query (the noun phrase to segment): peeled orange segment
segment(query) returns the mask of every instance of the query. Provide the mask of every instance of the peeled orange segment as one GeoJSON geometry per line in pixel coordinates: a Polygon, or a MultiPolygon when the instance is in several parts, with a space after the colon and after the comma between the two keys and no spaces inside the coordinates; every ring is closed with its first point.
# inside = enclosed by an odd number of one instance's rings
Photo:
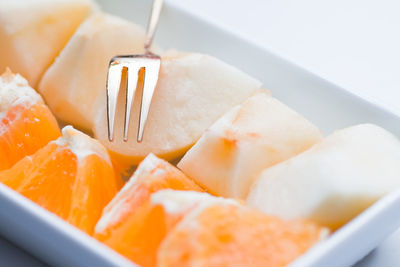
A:
{"type": "Polygon", "coordinates": [[[271,217],[252,209],[236,205],[212,205],[202,210],[194,211],[188,215],[171,230],[159,247],[157,261],[159,267],[176,266],[218,267],[223,266],[257,266],[280,267],[285,266],[302,254],[328,234],[327,230],[310,222],[300,221],[292,221],[286,222],[276,217],[271,217]]]}
{"type": "Polygon", "coordinates": [[[117,225],[104,228],[102,219],[96,227],[96,232],[95,237],[128,258],[144,267],[156,266],[156,256],[159,245],[162,241],[179,221],[192,211],[198,209],[202,206],[223,203],[231,205],[237,205],[236,201],[214,197],[206,193],[202,193],[190,191],[161,190],[155,193],[144,203],[117,225]]]}
{"type": "Polygon", "coordinates": [[[10,169],[0,172],[0,181],[11,188],[74,225],[89,234],[93,233],[94,227],[101,215],[102,210],[117,192],[117,182],[107,153],[104,147],[95,140],[67,125],[62,131],[63,136],[56,140],[51,142],[31,156],[27,156],[18,162],[10,169]]]}
{"type": "Polygon", "coordinates": [[[168,162],[158,158],[154,154],[149,154],[138,167],[134,174],[108,205],[104,209],[103,214],[96,228],[96,232],[104,232],[122,223],[133,213],[148,200],[151,194],[160,190],[165,189],[203,191],[200,187],[187,177],[179,170],[168,162]]]}
{"type": "MultiPolygon", "coordinates": [[[[232,107],[242,102],[260,87],[260,82],[237,69],[211,56],[191,53],[178,53],[166,55],[162,57],[160,73],[158,83],[153,96],[142,143],[136,142],[139,113],[140,101],[134,101],[130,125],[128,146],[123,140],[124,108],[117,109],[115,129],[122,129],[115,131],[115,138],[113,142],[108,141],[105,94],[102,93],[103,101],[96,109],[97,115],[93,131],[95,135],[107,148],[126,162],[137,164],[146,156],[151,153],[168,160],[182,156],[211,124],[232,107]]],[[[140,89],[134,99],[139,100],[140,89]]]]}
{"type": "Polygon", "coordinates": [[[0,171],[11,167],[24,156],[32,154],[52,140],[57,139],[61,134],[56,120],[42,100],[40,96],[28,85],[27,81],[18,74],[14,74],[8,69],[0,78],[0,171]]]}
{"type": "Polygon", "coordinates": [[[400,143],[399,139],[379,126],[368,124],[362,124],[337,131],[327,137],[321,142],[305,152],[262,172],[252,187],[246,203],[268,214],[279,216],[286,219],[307,218],[334,230],[348,222],[386,194],[400,188],[400,143]]]}
{"type": "Polygon", "coordinates": [[[50,64],[65,45],[76,29],[92,10],[94,6],[93,2],[89,0],[40,0],[36,1],[24,0],[13,1],[3,0],[0,3],[0,72],[2,72],[8,67],[26,77],[30,85],[35,87],[43,73],[50,64]]]}
{"type": "MultiPolygon", "coordinates": [[[[92,130],[93,118],[98,111],[95,105],[99,96],[105,96],[105,89],[109,62],[111,58],[117,55],[130,54],[138,54],[143,52],[144,38],[144,30],[139,26],[117,17],[99,12],[88,18],[78,29],[55,61],[48,69],[44,75],[39,85],[39,90],[52,110],[59,119],[85,129],[92,130]]],[[[101,102],[105,108],[106,103],[101,102]]]]}
{"type": "Polygon", "coordinates": [[[195,145],[189,150],[178,164],[179,168],[186,174],[213,193],[217,195],[244,199],[247,195],[251,185],[259,173],[266,168],[288,159],[306,150],[322,139],[322,135],[316,126],[294,111],[265,92],[261,91],[248,98],[244,103],[233,108],[225,114],[208,129],[204,133],[195,145]]]}

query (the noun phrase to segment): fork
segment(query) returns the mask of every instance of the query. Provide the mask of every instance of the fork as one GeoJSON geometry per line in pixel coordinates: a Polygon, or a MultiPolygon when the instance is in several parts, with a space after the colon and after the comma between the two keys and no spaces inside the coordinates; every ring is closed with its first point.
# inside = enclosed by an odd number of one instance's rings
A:
{"type": "Polygon", "coordinates": [[[137,137],[137,142],[142,142],[144,130],[148,115],[152,98],[158,79],[161,61],[160,56],[152,53],[150,49],[159,18],[162,7],[163,0],[154,0],[145,39],[144,48],[144,54],[138,55],[127,55],[115,56],[110,60],[109,65],[106,88],[107,94],[107,112],[108,138],[111,143],[114,139],[114,126],[117,100],[120,87],[122,73],[123,69],[127,69],[127,84],[126,93],[125,112],[124,131],[123,140],[128,142],[129,125],[132,105],[140,73],[142,69],[144,74],[143,83],[143,89],[139,117],[139,123],[137,137]]]}

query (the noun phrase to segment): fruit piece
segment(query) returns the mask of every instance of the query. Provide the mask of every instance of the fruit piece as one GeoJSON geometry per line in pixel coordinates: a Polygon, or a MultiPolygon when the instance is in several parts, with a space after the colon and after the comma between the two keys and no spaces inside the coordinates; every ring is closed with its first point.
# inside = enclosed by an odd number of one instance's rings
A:
{"type": "MultiPolygon", "coordinates": [[[[109,62],[112,57],[123,54],[135,54],[143,52],[144,36],[144,30],[139,26],[117,17],[110,15],[101,13],[97,13],[89,18],[81,25],[55,61],[49,68],[44,75],[39,85],[39,90],[52,110],[59,119],[86,129],[92,129],[93,117],[98,111],[95,107],[96,99],[101,95],[106,95],[105,88],[109,62]]],[[[105,108],[106,103],[102,103],[105,108]]]]}
{"type": "Polygon", "coordinates": [[[294,221],[286,222],[278,218],[270,216],[246,207],[237,205],[221,205],[217,204],[201,209],[194,210],[189,214],[170,231],[159,247],[157,261],[159,267],[174,266],[205,266],[209,267],[218,266],[263,266],[276,267],[285,266],[302,254],[328,234],[327,230],[313,223],[304,221],[294,221]]]}
{"type": "Polygon", "coordinates": [[[139,207],[130,210],[129,214],[126,214],[127,209],[123,207],[118,207],[118,212],[124,212],[127,216],[117,224],[111,227],[107,223],[111,218],[105,214],[96,226],[96,232],[95,237],[128,258],[144,267],[156,265],[156,256],[158,247],[170,230],[187,214],[193,209],[197,209],[201,206],[221,203],[225,203],[230,205],[237,204],[235,201],[214,197],[206,193],[202,193],[191,191],[161,190],[151,195],[151,197],[139,207]]]}
{"type": "Polygon", "coordinates": [[[269,214],[276,215],[286,219],[297,218],[308,218],[334,230],[346,223],[384,195],[400,186],[400,143],[392,134],[377,126],[369,124],[362,124],[337,131],[309,150],[285,162],[263,171],[253,186],[247,199],[248,204],[269,214]]]}
{"type": "Polygon", "coordinates": [[[259,92],[240,105],[233,108],[216,122],[204,133],[200,139],[187,153],[177,166],[186,174],[214,194],[226,197],[243,198],[247,196],[250,186],[258,174],[264,169],[287,159],[307,149],[322,139],[320,131],[310,122],[277,100],[263,92],[259,92]]]}
{"type": "MultiPolygon", "coordinates": [[[[159,80],[152,101],[149,116],[145,129],[143,142],[137,143],[136,139],[140,101],[134,101],[131,119],[128,145],[122,139],[124,119],[124,108],[117,109],[115,138],[114,142],[109,142],[107,138],[106,108],[105,99],[98,109],[98,115],[94,130],[95,136],[111,151],[128,164],[136,164],[150,152],[166,159],[173,159],[183,155],[186,150],[201,136],[202,132],[221,116],[225,112],[235,105],[242,102],[259,88],[261,83],[227,64],[210,56],[198,54],[171,54],[162,58],[159,80]]],[[[134,99],[139,99],[139,90],[134,99]]]]}
{"type": "Polygon", "coordinates": [[[60,135],[60,131],[56,120],[35,90],[28,86],[27,81],[18,74],[14,74],[8,69],[0,78],[0,115],[1,119],[0,124],[0,171],[11,167],[24,156],[32,154],[52,140],[57,139],[60,135]]]}
{"type": "Polygon", "coordinates": [[[0,72],[2,72],[8,67],[26,77],[31,86],[36,86],[41,76],[68,41],[76,29],[92,10],[94,5],[92,1],[88,0],[64,0],[14,1],[2,0],[0,4],[0,72]]]}
{"type": "Polygon", "coordinates": [[[168,162],[158,158],[152,154],[149,154],[140,164],[134,174],[108,205],[104,209],[102,217],[98,224],[97,231],[100,232],[106,231],[106,227],[112,229],[125,221],[127,217],[133,213],[148,200],[151,194],[160,190],[166,189],[202,191],[200,187],[187,177],[179,170],[168,162]]]}
{"type": "Polygon", "coordinates": [[[117,191],[117,182],[106,150],[99,142],[74,129],[69,125],[62,130],[63,136],[47,145],[32,155],[24,158],[17,163],[10,169],[0,172],[0,181],[11,188],[74,225],[89,234],[93,233],[94,227],[99,218],[104,207],[112,198],[117,191]]]}

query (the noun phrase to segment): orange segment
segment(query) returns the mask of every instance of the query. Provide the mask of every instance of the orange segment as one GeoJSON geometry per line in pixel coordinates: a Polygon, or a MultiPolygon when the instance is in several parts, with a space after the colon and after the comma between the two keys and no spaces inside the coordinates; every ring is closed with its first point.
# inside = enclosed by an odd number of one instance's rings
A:
{"type": "Polygon", "coordinates": [[[38,93],[28,85],[27,81],[18,74],[14,74],[8,69],[0,76],[0,160],[0,170],[8,169],[25,156],[33,154],[40,148],[46,145],[49,141],[57,139],[61,134],[56,120],[38,93]]]}
{"type": "Polygon", "coordinates": [[[99,142],[74,129],[69,125],[62,130],[63,136],[55,141],[51,142],[31,156],[27,156],[18,162],[10,169],[0,172],[0,181],[38,204],[59,216],[89,234],[93,233],[94,227],[101,214],[103,208],[117,192],[117,182],[106,150],[99,142]]]}
{"type": "Polygon", "coordinates": [[[107,228],[111,229],[116,226],[125,221],[126,217],[135,212],[137,208],[147,201],[151,194],[160,190],[165,189],[203,191],[197,184],[187,177],[178,169],[166,161],[159,158],[152,154],[149,154],[141,163],[133,175],[111,202],[106,207],[103,212],[103,218],[112,218],[112,220],[107,221],[107,228]]]}
{"type": "Polygon", "coordinates": [[[36,93],[34,89],[30,88],[26,80],[19,75],[12,74],[8,69],[0,78],[0,160],[0,170],[8,169],[25,156],[32,154],[52,140],[57,139],[60,135],[60,131],[56,120],[48,108],[43,102],[39,94],[36,93]]]}
{"type": "Polygon", "coordinates": [[[71,173],[76,173],[76,156],[70,151],[65,149],[61,149],[54,143],[49,143],[47,146],[37,151],[34,155],[25,157],[10,169],[0,172],[0,181],[15,190],[56,214],[63,218],[67,218],[69,213],[68,208],[70,206],[72,194],[71,185],[72,178],[71,173]],[[53,179],[49,179],[46,177],[53,177],[53,179]],[[59,166],[62,161],[62,167],[59,166]]]}
{"type": "Polygon", "coordinates": [[[165,237],[182,218],[192,210],[198,208],[199,205],[204,205],[212,203],[218,203],[222,201],[231,203],[237,203],[232,200],[228,200],[214,197],[206,193],[190,191],[161,190],[151,195],[148,200],[127,217],[117,226],[111,229],[107,227],[107,221],[111,219],[110,217],[103,217],[96,226],[96,232],[95,237],[128,258],[144,267],[156,265],[156,258],[158,247],[165,237]]]}
{"type": "Polygon", "coordinates": [[[259,212],[243,206],[233,205],[213,205],[188,216],[173,228],[158,248],[157,266],[204,266],[208,267],[219,266],[265,266],[272,267],[285,266],[302,254],[322,238],[326,230],[310,222],[300,221],[285,222],[275,217],[271,217],[259,212]]]}
{"type": "Polygon", "coordinates": [[[0,171],[9,168],[24,156],[33,154],[35,152],[40,148],[46,145],[49,141],[57,139],[61,134],[56,121],[52,114],[44,104],[36,104],[28,109],[27,109],[22,106],[16,106],[10,109],[0,123],[0,130],[3,134],[0,134],[0,158],[2,159],[0,162],[0,171]]]}

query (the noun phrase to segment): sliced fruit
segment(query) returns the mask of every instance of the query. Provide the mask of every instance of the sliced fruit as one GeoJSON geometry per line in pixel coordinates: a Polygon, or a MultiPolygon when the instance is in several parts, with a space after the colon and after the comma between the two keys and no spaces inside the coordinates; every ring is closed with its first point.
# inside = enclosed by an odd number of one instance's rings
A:
{"type": "Polygon", "coordinates": [[[242,102],[260,87],[260,82],[252,78],[235,68],[211,56],[196,54],[172,53],[162,58],[160,74],[157,86],[155,90],[145,130],[143,142],[139,143],[136,140],[140,102],[140,90],[136,93],[131,119],[128,145],[123,140],[124,108],[117,109],[116,126],[115,139],[113,143],[108,141],[105,98],[103,95],[103,102],[96,110],[98,114],[94,129],[95,136],[111,151],[126,163],[136,164],[150,152],[169,160],[182,156],[211,124],[232,107],[242,102]]]}
{"type": "Polygon", "coordinates": [[[111,231],[114,227],[118,227],[130,216],[149,199],[150,195],[153,193],[163,189],[187,190],[198,191],[203,191],[200,187],[187,177],[179,170],[168,162],[158,158],[154,154],[149,154],[138,167],[134,174],[108,205],[104,209],[102,217],[99,222],[96,229],[97,232],[102,232],[111,231]]]}
{"type": "Polygon", "coordinates": [[[0,78],[0,166],[0,170],[8,169],[25,156],[32,154],[52,140],[57,139],[61,134],[56,120],[47,107],[38,93],[28,85],[27,81],[18,74],[14,74],[8,69],[0,78]]]}
{"type": "Polygon", "coordinates": [[[365,209],[385,194],[400,187],[400,143],[398,139],[385,130],[377,126],[369,124],[362,124],[337,131],[309,150],[285,162],[263,171],[253,186],[247,199],[248,205],[255,207],[269,214],[276,215],[286,219],[299,218],[307,218],[334,230],[346,223],[365,209]]]}
{"type": "Polygon", "coordinates": [[[31,156],[27,156],[18,162],[10,169],[0,172],[0,181],[11,188],[74,225],[89,234],[93,233],[94,227],[99,218],[104,207],[118,191],[117,182],[106,149],[97,141],[67,125],[62,131],[63,136],[56,140],[51,142],[31,156]]]}
{"type": "Polygon", "coordinates": [[[159,247],[157,259],[157,266],[163,267],[170,266],[196,266],[200,267],[227,266],[259,266],[278,267],[285,266],[302,254],[328,234],[327,230],[313,223],[305,221],[292,221],[286,222],[276,217],[268,216],[255,210],[239,205],[223,205],[217,204],[194,210],[176,225],[168,234],[159,247]]]}
{"type": "Polygon", "coordinates": [[[214,194],[226,197],[245,198],[253,181],[262,170],[285,160],[309,148],[322,139],[321,133],[313,124],[297,113],[264,92],[259,92],[240,105],[233,108],[225,114],[206,131],[199,140],[186,154],[177,166],[186,174],[214,194]]]}
{"type": "Polygon", "coordinates": [[[93,1],[87,0],[52,0],[30,1],[26,0],[18,1],[6,1],[2,0],[0,4],[0,72],[2,72],[8,67],[26,77],[31,86],[36,86],[40,78],[43,73],[55,58],[81,23],[88,15],[94,7],[93,1]]]}
{"type": "MultiPolygon", "coordinates": [[[[135,209],[112,227],[109,227],[108,222],[111,216],[104,215],[97,225],[95,237],[128,258],[144,267],[156,265],[156,256],[159,245],[168,233],[184,216],[200,206],[215,204],[223,202],[230,205],[237,204],[235,201],[214,197],[206,193],[202,193],[191,191],[161,190],[151,195],[150,199],[135,209]]],[[[118,207],[119,212],[126,213],[126,208],[118,207]]]]}
{"type": "MultiPolygon", "coordinates": [[[[95,105],[98,97],[106,94],[105,88],[109,62],[112,57],[123,54],[137,54],[143,52],[144,36],[144,30],[139,26],[117,17],[108,14],[100,13],[96,13],[86,20],[78,29],[56,60],[49,68],[44,75],[39,86],[39,90],[52,110],[59,119],[85,129],[91,129],[93,125],[93,118],[98,111],[95,105]]],[[[105,108],[106,103],[101,103],[105,108]]]]}

